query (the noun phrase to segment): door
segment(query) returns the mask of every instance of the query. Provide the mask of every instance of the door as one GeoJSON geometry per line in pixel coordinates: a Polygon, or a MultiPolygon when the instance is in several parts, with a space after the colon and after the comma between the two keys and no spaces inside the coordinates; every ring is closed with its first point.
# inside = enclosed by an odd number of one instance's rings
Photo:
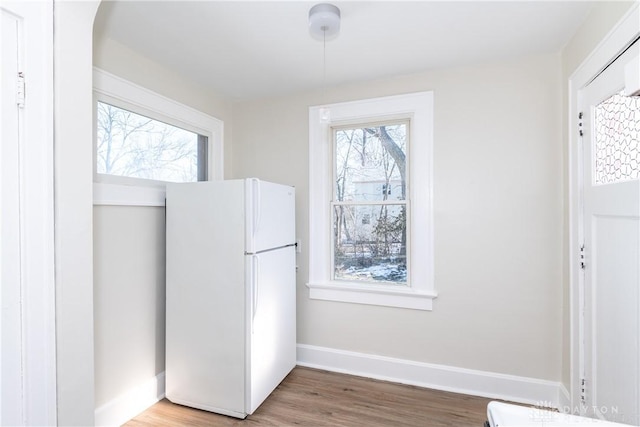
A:
{"type": "Polygon", "coordinates": [[[295,247],[289,246],[284,248],[246,257],[246,266],[249,296],[247,304],[250,308],[247,313],[249,317],[248,346],[250,350],[248,384],[247,413],[251,414],[266,398],[293,368],[296,362],[296,291],[295,268],[295,247]]]}
{"type": "Polygon", "coordinates": [[[56,425],[56,377],[54,255],[53,152],[53,0],[16,1],[2,0],[0,4],[0,305],[0,425],[56,425]],[[20,74],[25,78],[26,91],[22,89],[20,74]]]}
{"type": "Polygon", "coordinates": [[[246,206],[247,210],[246,221],[246,252],[254,253],[295,243],[295,191],[293,187],[267,182],[252,178],[245,181],[246,206]]]}
{"type": "Polygon", "coordinates": [[[20,112],[15,97],[19,69],[18,56],[18,42],[20,27],[20,19],[4,9],[0,9],[1,23],[0,52],[2,56],[0,76],[1,84],[1,108],[0,133],[1,137],[0,154],[0,279],[1,286],[0,301],[2,309],[1,324],[1,341],[0,372],[1,386],[0,425],[24,425],[24,409],[21,397],[23,393],[22,334],[20,250],[19,145],[20,112]]]}
{"type": "Polygon", "coordinates": [[[582,91],[583,136],[582,140],[583,160],[583,189],[584,319],[583,366],[586,389],[583,397],[586,415],[640,426],[640,305],[639,278],[640,206],[639,202],[640,142],[640,97],[624,97],[624,67],[640,50],[635,46],[628,50],[582,91]]]}

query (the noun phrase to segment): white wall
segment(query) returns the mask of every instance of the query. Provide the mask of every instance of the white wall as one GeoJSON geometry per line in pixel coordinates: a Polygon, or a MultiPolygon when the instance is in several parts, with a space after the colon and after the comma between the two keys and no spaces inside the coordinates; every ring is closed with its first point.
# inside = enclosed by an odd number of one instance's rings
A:
{"type": "Polygon", "coordinates": [[[432,312],[308,300],[308,261],[304,255],[308,241],[308,106],[321,102],[319,92],[236,104],[233,114],[234,138],[233,177],[253,176],[297,186],[297,233],[303,240],[303,256],[299,258],[298,289],[298,343],[452,366],[557,381],[561,377],[562,267],[562,198],[561,67],[559,56],[549,55],[491,64],[437,71],[330,89],[324,102],[335,102],[433,89],[435,96],[435,284],[439,295],[432,312]]]}
{"type": "Polygon", "coordinates": [[[96,408],[100,407],[164,372],[165,290],[165,208],[154,207],[95,206],[94,211],[94,303],[96,408]]]}

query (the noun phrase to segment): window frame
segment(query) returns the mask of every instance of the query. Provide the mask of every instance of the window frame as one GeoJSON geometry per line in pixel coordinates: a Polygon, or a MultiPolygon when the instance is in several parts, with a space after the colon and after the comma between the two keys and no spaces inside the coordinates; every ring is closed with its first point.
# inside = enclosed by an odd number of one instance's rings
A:
{"type": "Polygon", "coordinates": [[[424,310],[433,310],[433,301],[437,296],[434,288],[433,234],[433,181],[432,177],[433,139],[433,91],[421,92],[326,105],[309,107],[309,218],[310,222],[309,247],[309,298],[315,299],[424,310]],[[333,196],[333,128],[353,124],[384,122],[400,119],[409,119],[409,141],[407,150],[410,154],[408,166],[409,172],[407,205],[410,234],[406,237],[413,263],[408,264],[408,286],[353,282],[332,280],[332,214],[330,209],[333,196]],[[321,110],[330,108],[331,120],[327,123],[321,123],[321,110]]]}
{"type": "Polygon", "coordinates": [[[207,180],[223,180],[223,139],[224,123],[220,120],[98,68],[93,68],[93,166],[94,188],[94,205],[164,206],[165,192],[167,182],[163,181],[97,173],[97,103],[101,102],[139,114],[207,137],[207,180]]]}

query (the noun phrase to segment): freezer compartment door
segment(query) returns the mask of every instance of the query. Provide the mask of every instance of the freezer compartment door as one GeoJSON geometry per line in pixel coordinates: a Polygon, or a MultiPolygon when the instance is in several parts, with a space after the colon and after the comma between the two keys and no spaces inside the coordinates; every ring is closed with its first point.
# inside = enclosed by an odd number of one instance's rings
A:
{"type": "Polygon", "coordinates": [[[271,183],[252,178],[245,181],[246,231],[246,253],[255,253],[263,250],[275,248],[295,243],[295,187],[271,183]]]}
{"type": "Polygon", "coordinates": [[[246,257],[247,278],[250,297],[246,304],[251,307],[248,311],[249,318],[247,323],[250,325],[247,343],[249,351],[248,379],[247,413],[252,414],[294,367],[296,363],[296,293],[295,270],[295,247],[287,247],[281,249],[262,253],[258,255],[250,255],[246,257]]]}

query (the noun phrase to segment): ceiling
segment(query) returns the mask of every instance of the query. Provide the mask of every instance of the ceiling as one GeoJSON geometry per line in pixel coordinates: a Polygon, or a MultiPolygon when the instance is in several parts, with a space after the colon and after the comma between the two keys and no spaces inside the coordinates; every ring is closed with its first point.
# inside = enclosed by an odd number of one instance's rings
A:
{"type": "MultiPolygon", "coordinates": [[[[318,2],[296,1],[115,1],[102,1],[94,26],[94,37],[112,39],[229,99],[238,100],[279,95],[323,87],[323,42],[311,38],[308,29],[308,10],[318,2]]],[[[326,86],[414,73],[431,69],[506,59],[526,55],[559,52],[584,20],[594,1],[334,1],[341,11],[341,32],[337,39],[326,42],[326,86]]]]}

